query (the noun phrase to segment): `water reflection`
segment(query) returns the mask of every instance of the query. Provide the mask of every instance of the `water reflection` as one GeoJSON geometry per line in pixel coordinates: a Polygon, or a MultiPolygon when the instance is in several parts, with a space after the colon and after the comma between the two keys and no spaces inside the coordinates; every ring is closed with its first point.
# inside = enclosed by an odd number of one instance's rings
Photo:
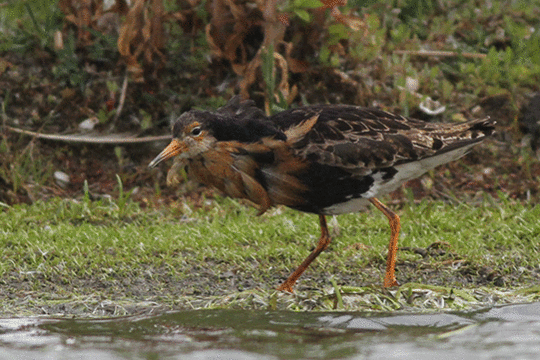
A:
{"type": "Polygon", "coordinates": [[[491,308],[473,312],[428,314],[308,313],[216,310],[179,312],[150,317],[135,317],[101,320],[39,319],[0,319],[0,358],[65,359],[284,359],[445,359],[538,358],[540,351],[540,302],[491,308]]]}

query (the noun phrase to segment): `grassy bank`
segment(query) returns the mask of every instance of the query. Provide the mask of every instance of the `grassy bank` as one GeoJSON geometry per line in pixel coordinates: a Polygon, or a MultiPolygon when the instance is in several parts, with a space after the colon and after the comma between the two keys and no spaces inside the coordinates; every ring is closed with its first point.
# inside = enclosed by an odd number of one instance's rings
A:
{"type": "Polygon", "coordinates": [[[509,202],[494,202],[488,197],[474,206],[427,201],[398,208],[403,224],[401,250],[398,254],[397,277],[402,286],[391,291],[381,289],[389,231],[386,218],[377,211],[339,216],[336,223],[332,220],[334,241],[298,282],[296,295],[274,293],[275,289],[312,249],[319,235],[317,217],[279,207],[260,217],[254,217],[255,210],[228,199],[204,200],[201,208],[187,202],[180,202],[171,207],[142,209],[135,203],[108,199],[98,201],[61,199],[7,208],[0,213],[0,246],[2,250],[0,295],[3,314],[52,314],[117,315],[143,311],[208,307],[369,310],[416,308],[460,308],[482,304],[530,300],[539,295],[535,287],[539,280],[538,248],[540,208],[509,202]]]}
{"type": "Polygon", "coordinates": [[[276,53],[283,58],[275,72],[289,75],[277,88],[270,55],[252,75],[237,73],[253,61],[263,44],[264,17],[254,10],[266,1],[236,2],[251,13],[252,36],[236,42],[235,20],[239,26],[246,20],[228,10],[211,15],[196,2],[166,1],[166,44],[152,60],[151,51],[127,62],[117,46],[126,13],[103,14],[100,7],[59,7],[57,0],[5,1],[0,16],[0,314],[120,315],[141,312],[207,307],[365,310],[454,308],[538,299],[540,271],[538,261],[539,211],[533,204],[540,202],[539,124],[531,97],[540,91],[540,11],[536,1],[420,1],[351,1],[332,10],[312,9],[313,1],[292,1],[280,14],[291,22],[276,53]],[[248,95],[262,108],[272,93],[293,93],[287,107],[319,103],[368,105],[434,122],[456,122],[488,116],[497,121],[497,134],[459,161],[435,170],[409,186],[416,199],[446,199],[405,202],[403,194],[390,194],[404,223],[397,268],[401,288],[388,291],[381,288],[390,231],[385,217],[377,211],[339,216],[333,226],[334,241],[301,278],[294,295],[273,292],[316,244],[319,233],[317,217],[279,208],[257,218],[254,210],[228,199],[204,200],[191,186],[182,186],[180,193],[192,200],[173,202],[178,196],[175,190],[165,189],[165,172],[147,170],[147,164],[162,148],[162,144],[113,146],[45,141],[18,134],[11,127],[53,135],[83,134],[82,124],[96,123],[92,136],[119,134],[155,135],[168,133],[170,116],[196,107],[216,108],[256,77],[248,95]],[[114,175],[119,174],[126,189],[139,189],[130,196],[120,190],[114,175]],[[53,174],[58,170],[70,176],[68,182],[57,181],[53,174]],[[130,72],[144,66],[145,82],[130,72]],[[85,183],[93,197],[80,195],[85,183]]]}

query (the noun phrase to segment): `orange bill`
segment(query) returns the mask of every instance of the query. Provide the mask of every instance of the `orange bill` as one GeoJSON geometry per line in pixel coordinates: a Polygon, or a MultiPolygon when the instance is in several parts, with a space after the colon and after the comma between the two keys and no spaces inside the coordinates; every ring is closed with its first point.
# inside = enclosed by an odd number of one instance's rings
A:
{"type": "Polygon", "coordinates": [[[173,139],[169,145],[158,155],[152,160],[148,166],[152,168],[156,166],[161,162],[180,154],[186,150],[186,147],[184,143],[177,140],[173,139]]]}

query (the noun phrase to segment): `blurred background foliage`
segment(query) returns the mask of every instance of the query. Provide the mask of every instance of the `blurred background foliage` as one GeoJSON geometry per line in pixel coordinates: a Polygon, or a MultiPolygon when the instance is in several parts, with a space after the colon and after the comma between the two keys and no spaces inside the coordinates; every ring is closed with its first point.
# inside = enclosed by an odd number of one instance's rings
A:
{"type": "MultiPolygon", "coordinates": [[[[538,169],[535,151],[539,145],[540,124],[530,103],[540,85],[540,1],[504,1],[440,0],[140,0],[0,0],[0,114],[3,125],[52,133],[77,133],[89,128],[101,134],[123,132],[145,135],[167,132],[170,115],[198,107],[212,108],[222,105],[234,94],[253,99],[269,113],[300,104],[343,103],[372,106],[431,121],[457,121],[489,115],[498,121],[498,145],[483,155],[494,159],[500,167],[515,172],[501,175],[489,191],[510,191],[517,199],[532,199],[538,192],[538,169]],[[518,179],[531,181],[524,185],[518,179]]],[[[102,163],[88,164],[99,156],[91,147],[72,148],[55,145],[44,153],[43,147],[28,146],[28,139],[4,130],[0,147],[0,179],[12,193],[29,192],[28,183],[48,184],[53,193],[62,194],[49,170],[37,177],[35,167],[46,169],[62,166],[69,169],[94,166],[102,171],[75,171],[68,188],[81,190],[84,179],[97,180],[106,167],[102,163]]],[[[122,168],[141,164],[151,150],[118,148],[106,151],[122,168]]],[[[142,170],[123,178],[127,186],[148,181],[142,170]]],[[[15,202],[22,197],[18,195],[0,195],[0,201],[15,202]]],[[[116,181],[113,177],[102,191],[113,191],[116,181]]]]}

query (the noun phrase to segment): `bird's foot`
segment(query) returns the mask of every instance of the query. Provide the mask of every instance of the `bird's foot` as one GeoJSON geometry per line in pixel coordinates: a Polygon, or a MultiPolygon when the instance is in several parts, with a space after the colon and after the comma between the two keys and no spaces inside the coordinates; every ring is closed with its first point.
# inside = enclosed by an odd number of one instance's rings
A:
{"type": "Polygon", "coordinates": [[[386,277],[385,277],[383,286],[386,288],[391,287],[400,286],[400,285],[396,279],[395,277],[390,278],[386,277]]]}
{"type": "Polygon", "coordinates": [[[281,291],[285,292],[294,293],[294,291],[291,284],[286,281],[276,289],[279,291],[281,291]]]}

